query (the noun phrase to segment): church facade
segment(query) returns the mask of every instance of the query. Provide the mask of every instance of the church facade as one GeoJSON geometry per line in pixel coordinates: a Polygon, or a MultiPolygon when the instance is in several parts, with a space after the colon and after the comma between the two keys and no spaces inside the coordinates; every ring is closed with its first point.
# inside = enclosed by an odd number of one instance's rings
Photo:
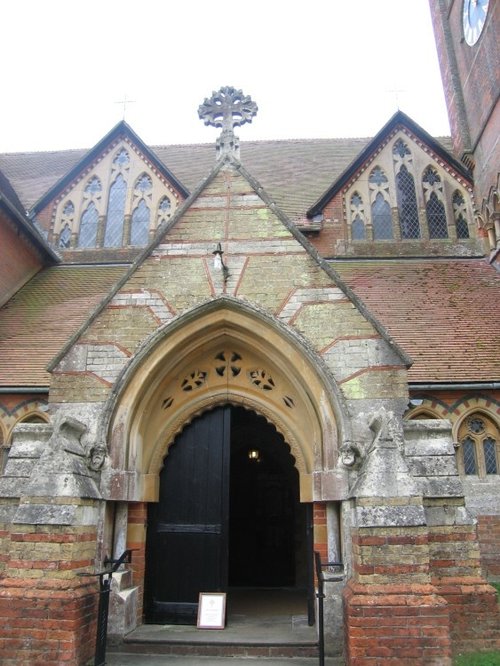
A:
{"type": "MultiPolygon", "coordinates": [[[[199,118],[222,129],[217,145],[148,147],[125,122],[119,123],[89,151],[1,155],[0,435],[3,457],[0,485],[0,612],[5,633],[0,644],[1,663],[85,663],[93,653],[97,593],[94,572],[130,548],[133,565],[114,582],[109,631],[118,639],[143,623],[195,623],[200,592],[290,587],[301,592],[313,622],[314,580],[312,553],[341,564],[342,578],[327,589],[326,612],[330,651],[342,651],[347,664],[393,663],[450,664],[454,652],[500,648],[498,601],[490,582],[500,579],[500,398],[498,241],[498,166],[490,123],[498,122],[495,107],[485,114],[474,142],[461,146],[453,123],[453,142],[435,139],[400,111],[371,139],[239,143],[233,128],[251,121],[258,108],[243,92],[226,86],[204,101],[199,118]]],[[[445,75],[452,59],[450,29],[456,12],[466,30],[460,2],[432,2],[433,17],[445,75]]],[[[484,48],[499,10],[491,6],[479,38],[467,49],[484,48]]],[[[462,93],[464,118],[470,104],[462,93]]]]}

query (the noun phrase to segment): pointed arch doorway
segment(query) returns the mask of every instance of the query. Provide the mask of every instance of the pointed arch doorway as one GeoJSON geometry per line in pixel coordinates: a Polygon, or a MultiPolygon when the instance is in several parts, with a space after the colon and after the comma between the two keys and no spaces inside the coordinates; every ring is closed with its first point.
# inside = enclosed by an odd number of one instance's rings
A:
{"type": "Polygon", "coordinates": [[[229,602],[238,589],[293,588],[302,590],[305,614],[307,605],[308,567],[308,505],[300,504],[298,475],[290,449],[275,428],[255,412],[227,404],[205,412],[194,420],[177,436],[166,457],[160,476],[159,502],[149,504],[145,591],[145,612],[148,623],[196,624],[198,592],[229,591],[229,602]]]}

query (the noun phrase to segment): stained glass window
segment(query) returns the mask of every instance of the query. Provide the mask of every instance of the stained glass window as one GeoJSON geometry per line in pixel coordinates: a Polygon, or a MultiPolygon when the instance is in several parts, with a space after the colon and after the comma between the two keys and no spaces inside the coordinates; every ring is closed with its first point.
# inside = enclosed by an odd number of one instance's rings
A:
{"type": "Polygon", "coordinates": [[[99,215],[94,203],[91,201],[89,205],[82,215],[80,224],[78,244],[79,247],[96,247],[97,230],[99,215]]]}
{"type": "Polygon", "coordinates": [[[407,167],[403,165],[396,176],[396,185],[401,236],[404,239],[412,239],[420,237],[420,228],[414,180],[412,175],[408,172],[407,167]]]}
{"type": "Polygon", "coordinates": [[[448,238],[448,233],[445,209],[442,200],[442,184],[440,176],[434,168],[428,167],[425,171],[423,177],[423,182],[426,204],[426,209],[429,237],[433,239],[448,238]]]}
{"type": "Polygon", "coordinates": [[[485,467],[486,474],[497,474],[496,442],[492,437],[486,437],[483,442],[483,448],[485,467]]]}
{"type": "Polygon", "coordinates": [[[137,246],[146,245],[148,238],[150,219],[150,210],[142,198],[138,205],[135,209],[132,215],[131,230],[131,245],[137,246]]]}
{"type": "Polygon", "coordinates": [[[123,177],[120,173],[112,184],[109,191],[108,207],[104,243],[104,247],[120,247],[122,243],[125,207],[127,187],[123,177]]]}
{"type": "Polygon", "coordinates": [[[466,475],[473,475],[477,474],[477,467],[475,449],[475,445],[474,440],[470,437],[466,437],[462,443],[463,455],[464,471],[466,475]]]}
{"type": "Polygon", "coordinates": [[[144,193],[149,192],[152,188],[152,181],[149,175],[143,173],[137,180],[135,185],[135,189],[144,194],[144,193]]]}
{"type": "Polygon", "coordinates": [[[67,217],[73,216],[74,212],[74,206],[72,202],[68,201],[65,205],[63,211],[63,215],[67,217]]]}
{"type": "Polygon", "coordinates": [[[353,221],[351,227],[352,240],[365,240],[366,235],[365,232],[365,225],[363,220],[358,215],[353,221]]]}
{"type": "Polygon", "coordinates": [[[366,235],[364,217],[364,209],[362,197],[358,192],[354,192],[350,201],[350,210],[352,222],[351,225],[351,234],[352,240],[365,240],[366,235]]]}
{"type": "Polygon", "coordinates": [[[62,230],[59,237],[59,247],[62,248],[66,249],[70,247],[71,237],[71,232],[70,228],[68,224],[65,224],[65,225],[62,230]]]}
{"type": "Polygon", "coordinates": [[[113,160],[113,164],[121,168],[125,166],[130,163],[130,158],[128,153],[123,147],[117,154],[113,160]]]}
{"type": "Polygon", "coordinates": [[[388,180],[383,170],[377,166],[371,172],[369,178],[369,185],[372,204],[371,207],[372,217],[373,235],[375,240],[380,240],[393,239],[391,208],[386,198],[388,195],[388,180]]]}
{"type": "Polygon", "coordinates": [[[498,475],[498,458],[500,451],[498,444],[500,436],[500,429],[493,419],[483,413],[474,413],[462,422],[459,429],[458,438],[461,443],[459,461],[465,474],[469,475],[473,474],[483,478],[487,475],[498,475]]]}
{"type": "Polygon", "coordinates": [[[161,224],[170,218],[171,214],[171,202],[168,196],[164,195],[160,201],[158,206],[157,221],[157,226],[161,224]]]}
{"type": "Polygon", "coordinates": [[[171,203],[170,199],[166,196],[164,196],[161,200],[159,206],[159,210],[163,213],[161,214],[165,214],[169,212],[171,208],[171,203]]]}
{"type": "Polygon", "coordinates": [[[372,204],[372,215],[373,235],[375,240],[385,240],[393,238],[392,223],[391,211],[389,203],[384,198],[380,191],[376,196],[375,200],[372,204]]]}
{"type": "Polygon", "coordinates": [[[457,239],[466,239],[470,237],[469,229],[467,221],[466,206],[463,195],[459,191],[455,191],[452,199],[454,215],[456,227],[457,239]]]}
{"type": "Polygon", "coordinates": [[[96,176],[93,176],[88,182],[84,190],[87,195],[94,196],[102,191],[102,187],[100,179],[96,176]]]}

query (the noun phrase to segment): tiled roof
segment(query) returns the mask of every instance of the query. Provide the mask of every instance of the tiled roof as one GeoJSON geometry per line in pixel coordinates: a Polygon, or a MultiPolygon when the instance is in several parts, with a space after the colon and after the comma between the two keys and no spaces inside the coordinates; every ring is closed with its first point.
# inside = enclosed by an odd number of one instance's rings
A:
{"type": "MultiPolygon", "coordinates": [[[[293,220],[303,217],[308,208],[323,194],[369,142],[370,138],[339,138],[335,139],[298,139],[294,140],[241,142],[241,163],[261,184],[279,207],[293,220]]],[[[87,150],[68,150],[53,152],[33,152],[0,154],[0,169],[4,170],[25,206],[30,209],[48,190],[86,155],[87,150]]],[[[192,191],[201,180],[210,172],[215,160],[215,144],[151,146],[151,149],[173,174],[192,191]]],[[[438,139],[447,150],[451,149],[450,139],[438,139]]]]}
{"type": "Polygon", "coordinates": [[[14,296],[0,311],[0,386],[48,386],[49,376],[45,368],[67,340],[82,324],[94,308],[126,270],[125,266],[58,266],[42,270],[14,296]]]}
{"type": "MultiPolygon", "coordinates": [[[[409,382],[446,383],[500,381],[500,308],[500,281],[496,272],[482,259],[391,260],[339,261],[331,262],[334,268],[414,362],[409,372],[409,382]]],[[[43,386],[48,384],[49,377],[45,367],[124,272],[125,266],[58,266],[41,272],[0,310],[0,385],[43,386]]]]}
{"type": "Polygon", "coordinates": [[[487,382],[500,380],[500,280],[497,272],[482,259],[331,261],[334,268],[384,326],[397,343],[410,355],[414,362],[409,372],[409,381],[429,383],[487,382]]]}

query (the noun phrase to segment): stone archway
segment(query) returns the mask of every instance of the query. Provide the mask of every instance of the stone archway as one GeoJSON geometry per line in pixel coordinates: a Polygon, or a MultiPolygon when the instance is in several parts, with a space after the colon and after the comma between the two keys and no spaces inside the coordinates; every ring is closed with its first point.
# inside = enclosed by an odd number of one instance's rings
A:
{"type": "MultiPolygon", "coordinates": [[[[120,525],[113,529],[115,549],[121,551],[126,544],[138,550],[134,557],[135,561],[144,562],[148,505],[158,502],[161,470],[174,440],[200,415],[223,405],[240,407],[264,417],[286,443],[298,474],[300,503],[307,503],[346,499],[348,474],[337,462],[341,441],[350,439],[350,425],[343,400],[330,375],[320,360],[296,334],[276,320],[232,299],[221,299],[194,310],[158,332],[136,355],[118,382],[108,406],[103,427],[108,435],[113,491],[109,498],[135,503],[128,510],[124,504],[120,525]]],[[[145,570],[142,564],[135,567],[134,583],[142,588],[145,570]]],[[[322,522],[322,539],[326,539],[322,522]]]]}
{"type": "MultiPolygon", "coordinates": [[[[133,499],[139,501],[156,501],[158,497],[158,476],[168,449],[177,434],[194,418],[206,410],[222,404],[240,405],[265,417],[285,439],[295,460],[300,479],[301,502],[321,498],[321,485],[316,480],[336,469],[340,439],[349,439],[349,425],[340,395],[320,361],[296,336],[278,322],[249,308],[229,301],[218,304],[212,303],[191,313],[157,336],[148,347],[140,351],[119,383],[110,408],[108,437],[112,467],[134,475],[133,499]]],[[[345,490],[343,472],[336,472],[340,486],[345,490]]]]}

